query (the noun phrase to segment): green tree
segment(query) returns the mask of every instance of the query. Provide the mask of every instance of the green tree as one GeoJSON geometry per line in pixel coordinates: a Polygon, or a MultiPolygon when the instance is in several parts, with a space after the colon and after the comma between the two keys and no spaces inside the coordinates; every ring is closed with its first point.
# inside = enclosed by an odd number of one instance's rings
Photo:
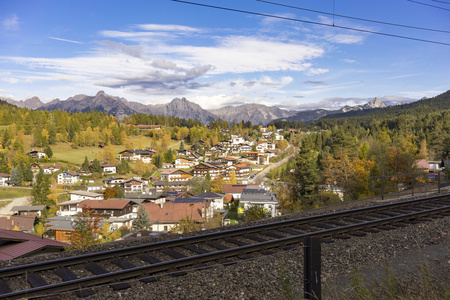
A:
{"type": "Polygon", "coordinates": [[[91,170],[92,173],[97,173],[101,175],[103,171],[99,161],[96,159],[94,159],[92,163],[91,170]]]}
{"type": "Polygon", "coordinates": [[[181,140],[179,148],[179,151],[183,151],[185,148],[185,146],[183,140],[181,140]]]}
{"type": "Polygon", "coordinates": [[[29,182],[33,180],[34,176],[34,175],[31,169],[31,164],[28,164],[26,169],[24,173],[24,181],[28,181],[29,182]]]}
{"type": "Polygon", "coordinates": [[[269,215],[265,209],[256,205],[251,205],[248,209],[244,210],[244,214],[240,217],[242,221],[246,222],[250,222],[260,220],[269,217],[269,215]]]}
{"type": "Polygon", "coordinates": [[[163,159],[160,153],[157,153],[157,154],[153,156],[152,161],[152,162],[157,168],[161,168],[163,163],[163,159]]]}
{"type": "Polygon", "coordinates": [[[149,216],[144,206],[141,204],[139,207],[137,217],[133,222],[132,229],[136,231],[141,230],[150,230],[152,224],[149,216]]]}
{"type": "Polygon", "coordinates": [[[81,167],[83,171],[88,171],[89,169],[90,164],[88,159],[86,155],[83,163],[81,167]]]}
{"type": "Polygon", "coordinates": [[[44,152],[50,160],[51,157],[52,159],[53,153],[53,152],[50,146],[48,145],[44,147],[44,152]]]}
{"type": "Polygon", "coordinates": [[[177,225],[173,228],[171,228],[171,232],[176,232],[185,233],[195,231],[199,229],[199,227],[197,223],[190,218],[189,217],[185,217],[181,219],[180,219],[177,225]]]}
{"type": "Polygon", "coordinates": [[[43,174],[43,169],[41,168],[37,176],[36,177],[36,181],[34,187],[33,185],[32,194],[33,198],[34,196],[33,204],[36,205],[45,205],[50,206],[55,204],[52,200],[47,197],[51,194],[50,188],[51,184],[50,179],[49,177],[43,174]]]}
{"type": "Polygon", "coordinates": [[[21,186],[24,178],[23,177],[23,170],[21,164],[19,164],[14,168],[13,168],[11,172],[10,183],[11,185],[20,186],[21,186]]]}
{"type": "Polygon", "coordinates": [[[83,210],[76,219],[72,222],[72,226],[74,231],[70,237],[69,240],[72,246],[76,249],[83,249],[98,245],[101,241],[98,237],[100,230],[100,221],[101,221],[99,217],[92,216],[93,210],[89,210],[88,208],[83,208],[83,210]]]}

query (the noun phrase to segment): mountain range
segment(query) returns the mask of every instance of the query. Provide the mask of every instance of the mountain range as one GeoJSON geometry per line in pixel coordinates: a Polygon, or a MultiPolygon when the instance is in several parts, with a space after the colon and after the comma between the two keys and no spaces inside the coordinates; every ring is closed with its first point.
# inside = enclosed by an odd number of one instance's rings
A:
{"type": "Polygon", "coordinates": [[[227,106],[219,109],[205,110],[199,105],[184,98],[176,98],[166,104],[145,105],[137,102],[128,101],[124,98],[112,96],[107,94],[103,91],[99,91],[95,96],[90,96],[82,94],[76,95],[65,100],[56,99],[48,103],[44,103],[37,97],[33,97],[24,101],[22,100],[18,101],[8,98],[0,98],[0,99],[16,106],[42,110],[59,110],[73,112],[84,112],[95,110],[106,112],[121,119],[126,116],[133,114],[147,114],[171,116],[186,119],[194,119],[206,124],[216,119],[221,119],[230,122],[250,121],[253,124],[257,124],[266,125],[275,120],[282,120],[302,122],[310,122],[329,115],[372,109],[388,107],[384,102],[377,98],[375,98],[366,104],[355,106],[346,106],[338,110],[329,110],[321,109],[302,111],[296,111],[281,109],[277,107],[258,104],[246,104],[238,106],[227,106]]]}

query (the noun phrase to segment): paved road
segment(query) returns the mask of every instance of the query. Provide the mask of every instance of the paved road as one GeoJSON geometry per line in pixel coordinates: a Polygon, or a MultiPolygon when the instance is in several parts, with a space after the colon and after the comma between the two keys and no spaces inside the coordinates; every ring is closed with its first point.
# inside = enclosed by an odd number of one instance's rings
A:
{"type": "Polygon", "coordinates": [[[294,153],[285,158],[278,162],[270,165],[264,169],[254,177],[251,181],[254,183],[260,183],[269,171],[282,165],[288,162],[288,160],[292,159],[297,154],[297,150],[298,149],[294,148],[294,153]]]}
{"type": "Polygon", "coordinates": [[[19,198],[9,199],[0,200],[0,202],[11,201],[11,200],[13,201],[4,207],[0,208],[0,216],[5,216],[14,214],[13,213],[11,210],[12,207],[17,206],[26,206],[31,205],[32,201],[32,197],[23,197],[19,198]]]}

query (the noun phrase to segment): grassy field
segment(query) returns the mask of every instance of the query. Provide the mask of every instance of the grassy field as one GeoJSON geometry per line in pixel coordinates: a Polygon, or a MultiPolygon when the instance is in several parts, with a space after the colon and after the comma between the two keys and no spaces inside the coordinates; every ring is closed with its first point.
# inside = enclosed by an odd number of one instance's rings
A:
{"type": "MultiPolygon", "coordinates": [[[[53,160],[58,161],[65,161],[80,165],[84,162],[85,157],[86,155],[89,161],[96,159],[98,154],[102,149],[95,147],[84,147],[76,149],[72,148],[70,143],[60,143],[51,146],[53,153],[53,160]]],[[[152,139],[146,136],[136,136],[128,138],[132,142],[135,149],[144,149],[151,146],[152,142],[152,139]]],[[[115,147],[116,154],[118,158],[120,152],[125,150],[125,145],[119,145],[115,147]]],[[[179,148],[179,141],[173,141],[171,146],[175,149],[179,148]]]]}
{"type": "Polygon", "coordinates": [[[10,187],[0,187],[0,200],[7,199],[18,198],[22,197],[31,196],[31,189],[18,188],[10,187]]]}

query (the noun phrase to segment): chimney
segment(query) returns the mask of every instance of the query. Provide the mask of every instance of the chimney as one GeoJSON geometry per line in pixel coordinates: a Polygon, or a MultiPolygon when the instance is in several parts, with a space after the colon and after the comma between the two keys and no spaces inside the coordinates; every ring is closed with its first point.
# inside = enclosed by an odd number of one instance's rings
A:
{"type": "Polygon", "coordinates": [[[163,209],[163,202],[160,203],[160,208],[163,209]]]}

